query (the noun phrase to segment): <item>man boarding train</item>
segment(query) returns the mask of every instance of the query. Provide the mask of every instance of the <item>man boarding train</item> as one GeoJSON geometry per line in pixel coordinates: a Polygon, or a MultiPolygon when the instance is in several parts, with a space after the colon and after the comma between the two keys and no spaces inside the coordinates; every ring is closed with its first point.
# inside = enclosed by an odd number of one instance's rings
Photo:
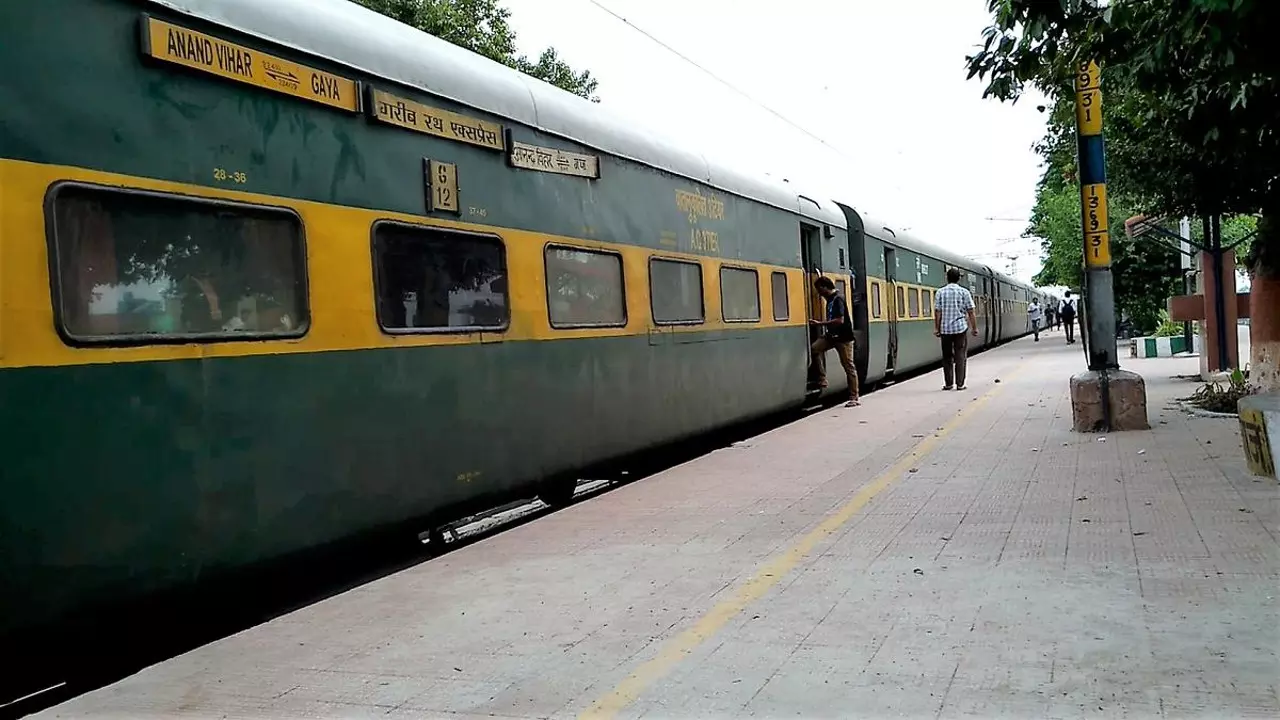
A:
{"type": "Polygon", "coordinates": [[[809,320],[823,329],[823,336],[814,341],[811,347],[811,363],[814,367],[818,388],[823,389],[827,386],[825,370],[825,352],[835,348],[847,378],[850,394],[846,407],[860,406],[858,378],[853,357],[854,330],[847,303],[837,290],[835,284],[830,278],[823,276],[814,280],[814,287],[827,303],[826,320],[809,320]]]}

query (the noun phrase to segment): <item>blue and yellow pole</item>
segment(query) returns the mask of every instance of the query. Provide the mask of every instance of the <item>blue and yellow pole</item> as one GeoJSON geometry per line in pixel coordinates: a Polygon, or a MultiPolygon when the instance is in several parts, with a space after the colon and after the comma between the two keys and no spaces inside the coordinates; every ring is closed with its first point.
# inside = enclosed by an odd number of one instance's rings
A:
{"type": "Polygon", "coordinates": [[[1105,166],[1105,149],[1102,122],[1102,97],[1099,66],[1090,61],[1078,64],[1075,77],[1075,95],[1079,174],[1080,178],[1085,268],[1084,316],[1088,326],[1088,345],[1089,369],[1096,371],[1118,369],[1115,308],[1108,220],[1105,166]]]}

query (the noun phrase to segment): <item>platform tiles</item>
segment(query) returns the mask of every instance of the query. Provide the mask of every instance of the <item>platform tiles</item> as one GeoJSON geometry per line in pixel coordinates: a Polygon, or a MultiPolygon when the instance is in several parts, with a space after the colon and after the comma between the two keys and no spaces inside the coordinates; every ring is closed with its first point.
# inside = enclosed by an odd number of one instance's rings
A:
{"type": "Polygon", "coordinates": [[[937,372],[870,394],[861,408],[828,410],[172,659],[42,713],[39,717],[199,718],[764,717],[1279,717],[1280,491],[1246,474],[1235,421],[1188,416],[1171,404],[1195,387],[1172,376],[1194,373],[1195,358],[1144,360],[1153,430],[1107,436],[1072,434],[1066,380],[1084,362],[1077,347],[1026,340],[971,358],[969,391],[944,393],[937,372]]]}

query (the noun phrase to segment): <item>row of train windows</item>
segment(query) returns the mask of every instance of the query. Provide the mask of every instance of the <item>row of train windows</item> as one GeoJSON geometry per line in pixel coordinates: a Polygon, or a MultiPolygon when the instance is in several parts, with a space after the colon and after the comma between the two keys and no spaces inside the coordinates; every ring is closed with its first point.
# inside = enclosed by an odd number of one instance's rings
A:
{"type": "MultiPolygon", "coordinates": [[[[923,318],[932,317],[933,311],[933,290],[896,286],[896,318],[923,318]]],[[[873,318],[881,318],[883,313],[880,283],[874,281],[871,285],[871,310],[873,318]]]]}
{"type": "MultiPolygon", "coordinates": [[[[63,332],[75,340],[243,338],[248,335],[296,337],[306,332],[308,317],[306,262],[301,219],[291,211],[157,194],[68,185],[55,190],[53,248],[57,270],[58,306],[63,332]]],[[[390,333],[435,332],[504,328],[510,315],[505,247],[496,236],[380,221],[372,228],[377,321],[390,333]]],[[[627,322],[622,260],[618,253],[551,245],[544,252],[549,321],[554,328],[626,326],[627,322]]],[[[702,265],[692,262],[651,257],[649,267],[652,317],[658,325],[705,323],[702,265]]],[[[762,316],[757,271],[727,266],[720,268],[722,315],[727,322],[759,322],[762,316]]],[[[771,278],[773,317],[777,322],[790,319],[786,274],[774,272],[771,278]]]]}

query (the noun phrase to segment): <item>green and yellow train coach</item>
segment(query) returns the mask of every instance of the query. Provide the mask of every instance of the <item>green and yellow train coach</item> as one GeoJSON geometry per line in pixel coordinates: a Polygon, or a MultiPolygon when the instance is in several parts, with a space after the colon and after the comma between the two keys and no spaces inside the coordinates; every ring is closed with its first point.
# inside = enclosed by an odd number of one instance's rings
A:
{"type": "Polygon", "coordinates": [[[12,579],[0,612],[5,632],[52,621],[86,603],[134,597],[389,526],[447,515],[535,492],[561,500],[572,484],[538,485],[577,467],[792,406],[805,396],[807,287],[799,241],[806,232],[820,253],[848,247],[843,214],[704,160],[602,116],[594,106],[345,2],[63,0],[3,7],[1,55],[17,72],[3,84],[0,244],[0,382],[5,501],[0,512],[0,574],[12,579]]]}
{"type": "MultiPolygon", "coordinates": [[[[610,116],[600,107],[342,0],[60,0],[0,5],[0,60],[10,72],[0,87],[0,502],[0,636],[25,635],[92,608],[137,599],[371,532],[422,525],[536,493],[555,503],[572,494],[571,470],[799,405],[806,398],[809,320],[821,313],[810,283],[819,272],[834,276],[853,300],[864,380],[935,361],[915,330],[948,261],[981,272],[962,258],[934,257],[908,281],[901,258],[946,254],[871,231],[853,209],[742,173],[610,116]]],[[[834,373],[829,393],[845,389],[834,373]]]]}
{"type": "Polygon", "coordinates": [[[962,270],[962,283],[973,295],[979,335],[968,342],[971,353],[1029,334],[1027,307],[1032,297],[1045,297],[1034,288],[978,262],[895,229],[872,218],[857,215],[852,209],[841,205],[849,219],[856,260],[853,270],[862,280],[856,305],[857,321],[866,327],[866,342],[859,347],[861,373],[871,382],[932,366],[941,360],[940,344],[934,335],[934,303],[936,290],[946,284],[946,269],[953,267],[962,270]]]}

